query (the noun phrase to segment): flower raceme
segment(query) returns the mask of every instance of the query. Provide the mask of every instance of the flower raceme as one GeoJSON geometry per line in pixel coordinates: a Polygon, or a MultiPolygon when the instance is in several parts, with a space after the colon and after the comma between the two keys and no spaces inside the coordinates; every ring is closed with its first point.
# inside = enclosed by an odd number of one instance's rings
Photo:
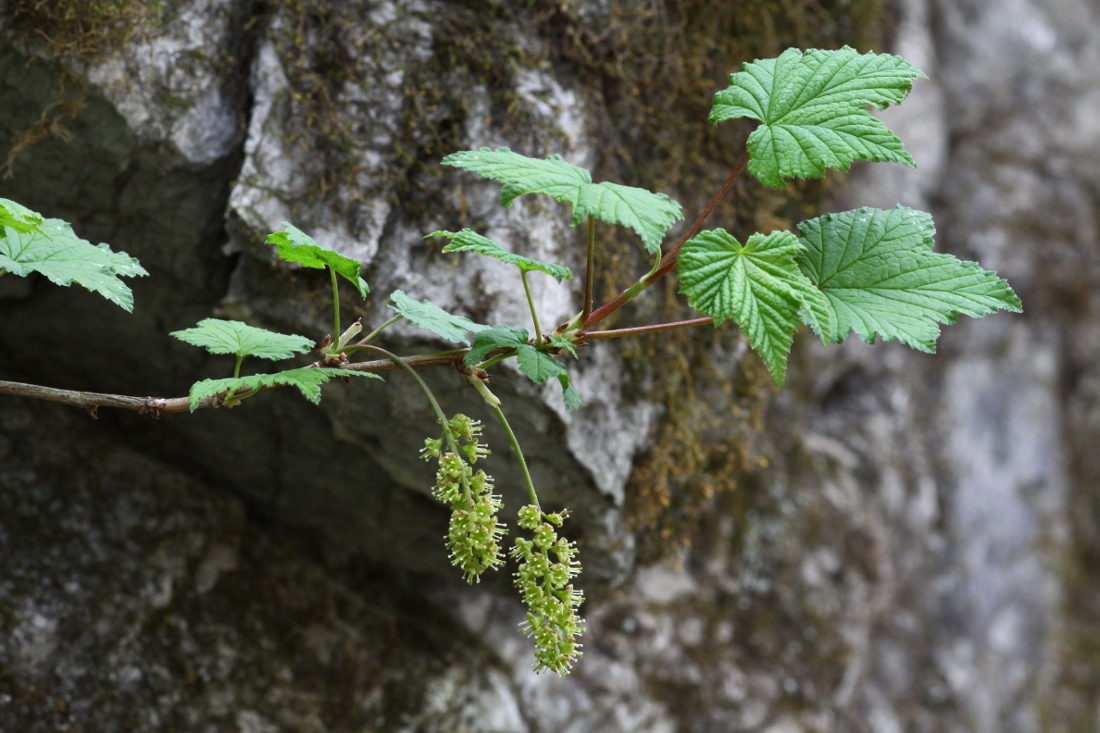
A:
{"type": "Polygon", "coordinates": [[[550,670],[562,676],[568,673],[575,660],[581,656],[580,645],[576,640],[583,632],[583,620],[576,613],[583,600],[583,592],[576,590],[570,581],[582,572],[575,543],[558,536],[557,532],[568,512],[544,514],[537,505],[526,505],[519,512],[519,526],[534,533],[532,539],[517,538],[510,554],[520,563],[514,581],[529,609],[520,630],[535,640],[535,672],[550,670]]]}
{"type": "Polygon", "coordinates": [[[493,493],[493,479],[481,469],[474,472],[471,464],[490,453],[487,446],[480,442],[482,423],[459,413],[447,422],[444,439],[426,439],[421,454],[425,460],[437,459],[438,466],[433,494],[439,501],[450,505],[452,512],[446,538],[452,564],[461,569],[468,583],[480,582],[481,573],[504,564],[504,559],[499,542],[507,530],[497,517],[502,504],[499,496],[493,493]],[[453,450],[443,452],[445,443],[453,450]]]}

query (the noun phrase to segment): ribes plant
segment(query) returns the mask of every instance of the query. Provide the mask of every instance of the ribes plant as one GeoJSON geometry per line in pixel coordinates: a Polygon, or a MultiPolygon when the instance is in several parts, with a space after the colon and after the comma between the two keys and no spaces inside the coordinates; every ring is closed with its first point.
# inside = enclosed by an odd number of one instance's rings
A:
{"type": "MultiPolygon", "coordinates": [[[[196,382],[187,398],[161,399],[86,394],[0,381],[0,391],[55,400],[88,408],[113,405],[157,414],[236,405],[266,390],[292,385],[311,401],[320,401],[322,383],[335,377],[380,377],[380,373],[401,369],[417,382],[438,418],[421,454],[437,468],[433,496],[452,510],[445,541],[452,562],[470,583],[506,562],[502,543],[509,530],[499,517],[503,507],[490,476],[476,464],[488,454],[480,421],[461,414],[448,415],[416,371],[424,367],[454,365],[502,426],[521,469],[530,503],[520,508],[510,555],[518,562],[514,581],[529,612],[521,629],[535,640],[536,669],[565,674],[580,654],[582,594],[572,583],[581,570],[576,545],[560,535],[568,511],[544,511],[515,436],[489,384],[489,370],[513,358],[520,372],[538,384],[557,379],[569,412],[582,403],[563,361],[594,341],[697,325],[735,322],[781,387],[794,334],[805,323],[827,344],[841,342],[853,331],[868,343],[879,337],[932,353],[941,324],[954,324],[961,313],[977,318],[1001,309],[1019,312],[1021,303],[1004,280],[972,263],[934,252],[931,215],[899,206],[890,210],[863,208],[803,221],[794,232],[751,233],[743,243],[723,228],[700,231],[705,221],[745,168],[766,187],[782,187],[786,179],[822,177],[828,168],[847,170],[854,161],[894,162],[915,167],[899,139],[868,110],[902,102],[921,73],[900,57],[843,50],[788,50],[777,58],[746,64],[714,98],[710,122],[747,118],[759,121],[738,167],[690,226],[668,247],[664,236],[682,217],[681,206],[665,195],[609,182],[593,183],[590,173],[555,155],[539,160],[502,148],[456,152],[441,162],[501,183],[504,208],[521,196],[540,193],[571,206],[571,224],[588,226],[582,309],[565,323],[550,329],[539,318],[527,278],[548,275],[560,284],[574,276],[568,268],[514,253],[473,230],[431,232],[427,238],[447,240],[442,252],[481,255],[515,266],[530,313],[530,323],[483,325],[396,290],[386,299],[393,316],[368,331],[359,320],[345,328],[340,314],[339,280],[349,281],[363,299],[370,293],[359,263],[325,247],[289,223],[267,238],[283,260],[329,272],[333,295],[333,330],[318,345],[319,357],[311,364],[266,374],[240,376],[246,356],[280,361],[315,348],[313,339],[271,332],[234,321],[209,319],[170,335],[211,352],[236,357],[232,377],[196,382]],[[593,301],[599,222],[631,228],[654,261],[651,269],[598,307],[593,301]],[[620,329],[598,328],[608,317],[675,269],[686,301],[703,315],[689,320],[620,329]],[[453,350],[399,357],[375,343],[384,330],[402,319],[456,345],[453,350]],[[380,359],[356,360],[362,353],[380,359]]],[[[0,199],[0,275],[40,273],[58,285],[81,284],[130,311],[133,297],[121,278],[147,274],[133,258],[81,240],[64,221],[46,219],[11,201],[0,199]]]]}

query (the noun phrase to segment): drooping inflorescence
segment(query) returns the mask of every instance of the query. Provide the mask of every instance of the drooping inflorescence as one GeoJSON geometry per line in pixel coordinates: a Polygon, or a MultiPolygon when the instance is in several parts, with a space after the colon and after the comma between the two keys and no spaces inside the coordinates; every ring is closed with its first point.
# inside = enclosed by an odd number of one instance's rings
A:
{"type": "Polygon", "coordinates": [[[493,479],[481,469],[474,471],[471,464],[490,453],[487,446],[480,442],[482,423],[459,413],[449,420],[445,430],[451,434],[441,439],[426,439],[421,454],[425,460],[438,459],[438,467],[433,494],[438,500],[451,506],[452,512],[446,539],[452,564],[462,569],[468,583],[479,582],[482,572],[497,567],[505,563],[499,540],[507,531],[497,516],[502,504],[499,496],[493,493],[493,479]],[[444,448],[457,448],[457,452],[444,448]]]}
{"type": "Polygon", "coordinates": [[[581,656],[580,645],[576,640],[584,631],[583,620],[576,613],[583,600],[583,592],[575,589],[570,581],[581,572],[575,543],[558,536],[557,531],[568,512],[544,514],[537,505],[527,505],[520,509],[518,523],[520,527],[533,532],[533,539],[516,538],[511,554],[520,564],[514,579],[528,608],[527,619],[521,626],[521,630],[535,641],[536,672],[550,670],[562,676],[568,673],[574,661],[581,656]]]}

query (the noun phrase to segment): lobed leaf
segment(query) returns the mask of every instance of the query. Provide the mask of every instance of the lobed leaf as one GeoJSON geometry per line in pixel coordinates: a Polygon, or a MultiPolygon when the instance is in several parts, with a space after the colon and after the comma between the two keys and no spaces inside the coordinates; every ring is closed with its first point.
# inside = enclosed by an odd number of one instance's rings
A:
{"type": "Polygon", "coordinates": [[[692,307],[713,318],[716,327],[730,318],[737,323],[755,350],[760,354],[777,384],[781,386],[785,376],[786,360],[801,313],[809,309],[808,302],[815,302],[821,308],[821,296],[799,270],[794,258],[802,248],[794,234],[781,231],[752,235],[744,246],[723,229],[704,231],[684,244],[679,256],[680,291],[686,295],[692,307]]]}
{"type": "Polygon", "coordinates": [[[37,230],[43,223],[43,216],[11,200],[0,198],[0,240],[4,235],[4,227],[8,228],[17,233],[27,234],[37,230]]]}
{"type": "Polygon", "coordinates": [[[522,272],[539,271],[551,276],[559,283],[573,277],[572,272],[566,267],[533,259],[507,251],[491,240],[467,228],[459,232],[439,231],[428,234],[427,237],[446,237],[453,240],[443,248],[443,252],[473,252],[497,259],[505,263],[517,266],[522,272]]]}
{"type": "Polygon", "coordinates": [[[524,344],[517,347],[517,362],[521,372],[537,384],[542,384],[548,379],[562,376],[566,374],[566,369],[562,364],[548,354],[528,344],[524,344]]]}
{"type": "Polygon", "coordinates": [[[573,208],[572,225],[576,226],[589,216],[614,224],[624,225],[634,230],[642,239],[647,251],[654,254],[658,253],[665,232],[683,216],[680,205],[663,194],[607,182],[593,184],[589,171],[570,164],[556,154],[544,159],[530,158],[513,152],[504,146],[496,150],[484,147],[476,151],[462,151],[446,156],[441,163],[470,171],[503,183],[502,205],[508,208],[517,196],[530,193],[547,194],[562,203],[570,203],[573,208]]]}
{"type": "MultiPolygon", "coordinates": [[[[24,232],[8,226],[6,237],[0,237],[0,269],[24,277],[34,272],[40,273],[56,285],[69,286],[74,282],[101,295],[127,311],[133,311],[133,291],[119,278],[149,275],[137,260],[123,252],[113,252],[106,243],[95,246],[77,236],[68,223],[58,219],[47,219],[33,226],[27,225],[24,232]]],[[[17,213],[26,222],[32,221],[17,213]]]]}
{"type": "Polygon", "coordinates": [[[379,375],[367,372],[330,368],[299,368],[271,374],[264,374],[233,378],[201,380],[192,385],[189,394],[191,411],[194,412],[203,399],[228,392],[234,394],[244,389],[251,391],[282,385],[292,386],[298,389],[302,395],[315,404],[320,403],[321,393],[320,386],[334,377],[347,377],[356,376],[382,379],[379,375]]]}
{"type": "Polygon", "coordinates": [[[464,363],[471,367],[485,360],[491,352],[498,348],[517,348],[528,345],[529,334],[525,329],[517,329],[500,325],[486,329],[475,334],[473,346],[464,356],[464,363]]]}
{"type": "Polygon", "coordinates": [[[364,300],[369,292],[369,287],[365,280],[360,276],[361,264],[355,260],[342,255],[317,243],[314,239],[284,220],[285,231],[272,233],[267,238],[267,243],[276,245],[279,256],[286,261],[299,263],[308,268],[321,269],[331,266],[338,273],[354,285],[364,300]]]}
{"type": "MultiPolygon", "coordinates": [[[[464,363],[468,366],[472,367],[487,359],[495,349],[514,349],[520,371],[534,382],[541,384],[551,378],[566,379],[562,384],[565,391],[568,387],[568,378],[566,368],[550,355],[528,343],[529,335],[525,329],[518,329],[505,326],[495,326],[475,334],[474,344],[464,357],[464,363]]],[[[573,390],[571,397],[577,395],[573,390]]]]}
{"type": "Polygon", "coordinates": [[[389,307],[412,323],[451,342],[468,345],[467,333],[484,331],[487,327],[460,316],[453,315],[426,300],[418,302],[407,296],[401,289],[392,293],[390,297],[392,301],[389,307]]]}
{"type": "Polygon", "coordinates": [[[960,314],[978,318],[1001,309],[1020,313],[1022,304],[1007,282],[973,262],[961,261],[950,255],[933,252],[935,228],[930,214],[900,206],[890,210],[863,208],[804,221],[798,226],[805,249],[797,257],[798,264],[824,295],[830,316],[826,324],[812,325],[825,342],[841,342],[852,329],[866,342],[873,342],[876,336],[899,341],[917,350],[933,353],[941,324],[955,324],[960,314]]]}
{"type": "Polygon", "coordinates": [[[562,374],[557,376],[563,390],[563,399],[567,412],[573,412],[580,408],[581,401],[580,396],[572,385],[568,374],[562,374]]]}
{"type": "Polygon", "coordinates": [[[302,336],[282,334],[251,326],[238,321],[208,318],[199,322],[196,327],[173,332],[170,335],[186,343],[202,348],[213,354],[233,354],[241,358],[251,356],[272,360],[288,359],[296,353],[310,352],[315,342],[302,336]]]}
{"type": "Polygon", "coordinates": [[[915,163],[898,138],[883,123],[868,112],[867,104],[882,109],[905,100],[914,79],[926,76],[900,57],[884,54],[860,54],[849,46],[836,51],[788,49],[776,59],[760,60],[745,65],[742,71],[729,76],[730,87],[716,94],[710,115],[711,123],[746,117],[762,123],[748,138],[747,145],[750,156],[749,171],[767,187],[778,188],[784,185],[783,178],[815,178],[823,176],[827,167],[847,171],[853,161],[897,162],[915,168],[915,163]]]}

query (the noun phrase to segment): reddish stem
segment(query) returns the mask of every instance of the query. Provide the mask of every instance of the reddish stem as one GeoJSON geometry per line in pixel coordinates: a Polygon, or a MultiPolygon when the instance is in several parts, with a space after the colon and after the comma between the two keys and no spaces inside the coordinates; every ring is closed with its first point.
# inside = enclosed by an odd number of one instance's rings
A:
{"type": "Polygon", "coordinates": [[[677,266],[676,258],[684,243],[690,239],[701,227],[743,171],[749,159],[749,154],[746,152],[733,172],[692,224],[681,236],[677,242],[662,259],[660,267],[652,274],[640,281],[642,288],[637,288],[638,282],[592,312],[582,325],[582,330],[590,328],[605,319],[635,297],[638,293],[652,285],[677,266]]]}
{"type": "Polygon", "coordinates": [[[588,332],[582,332],[578,334],[579,338],[586,341],[604,339],[609,339],[643,334],[692,326],[709,324],[713,322],[713,318],[709,317],[698,318],[682,321],[636,327],[588,332]]]}

